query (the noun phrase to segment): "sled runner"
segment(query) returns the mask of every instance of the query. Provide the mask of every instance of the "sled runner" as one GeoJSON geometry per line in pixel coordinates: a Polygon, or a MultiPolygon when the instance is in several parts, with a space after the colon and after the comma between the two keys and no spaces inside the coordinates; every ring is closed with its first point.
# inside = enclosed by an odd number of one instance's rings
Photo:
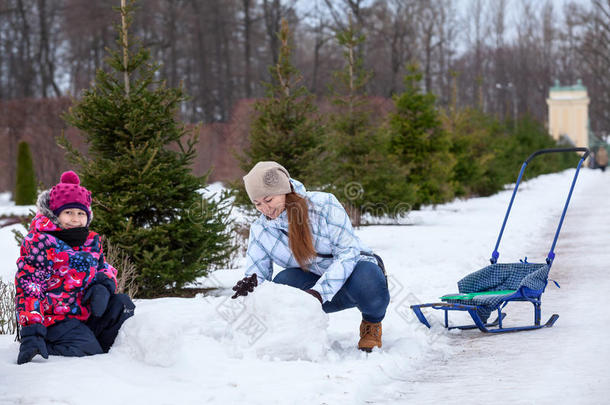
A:
{"type": "Polygon", "coordinates": [[[444,327],[448,329],[478,329],[487,333],[499,333],[538,329],[553,326],[559,315],[553,314],[546,323],[541,324],[541,308],[542,296],[548,281],[548,274],[555,258],[554,250],[581,166],[590,153],[588,148],[573,148],[545,149],[535,152],[527,158],[521,167],[495,247],[490,260],[491,264],[465,277],[458,282],[459,294],[447,294],[440,298],[442,302],[413,305],[411,307],[420,322],[430,328],[430,323],[423,313],[421,308],[430,308],[444,311],[444,327]],[[544,263],[529,263],[526,258],[519,263],[498,263],[499,254],[498,249],[515,197],[525,169],[532,159],[538,155],[559,152],[584,152],[577,166],[550,250],[544,263]],[[531,302],[534,310],[534,324],[512,327],[503,327],[503,321],[506,314],[501,311],[507,304],[514,301],[531,302]],[[449,326],[449,311],[466,311],[471,317],[475,324],[460,326],[449,326]],[[497,317],[492,323],[486,323],[492,312],[497,312],[497,317]]]}

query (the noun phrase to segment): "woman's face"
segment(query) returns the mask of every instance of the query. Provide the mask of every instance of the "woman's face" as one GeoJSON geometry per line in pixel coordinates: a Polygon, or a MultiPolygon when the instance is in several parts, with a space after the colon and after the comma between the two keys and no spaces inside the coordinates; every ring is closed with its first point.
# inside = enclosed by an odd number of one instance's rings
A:
{"type": "Polygon", "coordinates": [[[68,229],[78,227],[82,227],[86,226],[87,222],[87,216],[86,212],[80,209],[76,208],[69,208],[61,211],[60,215],[57,217],[60,223],[60,227],[64,229],[68,229]]]}
{"type": "Polygon", "coordinates": [[[266,216],[272,219],[276,218],[284,211],[285,207],[286,195],[284,194],[279,194],[281,195],[267,196],[260,199],[254,200],[254,204],[257,210],[262,213],[266,216]]]}

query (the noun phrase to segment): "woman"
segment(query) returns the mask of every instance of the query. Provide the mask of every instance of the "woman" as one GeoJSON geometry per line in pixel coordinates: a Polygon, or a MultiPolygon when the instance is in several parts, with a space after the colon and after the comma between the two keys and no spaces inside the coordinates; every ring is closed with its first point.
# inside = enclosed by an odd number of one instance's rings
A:
{"type": "Polygon", "coordinates": [[[265,280],[272,281],[273,263],[285,268],[273,278],[273,282],[298,288],[310,294],[320,301],[323,310],[328,313],[356,307],[362,312],[358,349],[370,352],[374,346],[381,347],[382,323],[389,300],[389,294],[386,277],[381,267],[383,263],[366,248],[354,233],[347,213],[333,194],[320,192],[307,192],[301,183],[290,178],[288,171],[277,162],[258,162],[243,179],[248,196],[262,215],[251,225],[246,260],[245,278],[239,281],[233,289],[236,293],[232,298],[245,295],[265,280]]]}

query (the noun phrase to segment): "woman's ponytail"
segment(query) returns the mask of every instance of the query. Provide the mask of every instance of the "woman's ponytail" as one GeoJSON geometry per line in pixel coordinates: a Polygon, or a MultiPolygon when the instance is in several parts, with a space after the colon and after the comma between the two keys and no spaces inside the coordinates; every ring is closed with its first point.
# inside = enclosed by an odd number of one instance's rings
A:
{"type": "Polygon", "coordinates": [[[308,203],[306,199],[297,194],[294,191],[286,195],[286,203],[287,217],[289,225],[289,245],[292,252],[300,266],[304,270],[308,271],[308,265],[316,256],[316,252],[313,243],[313,239],[310,226],[308,211],[308,203]]]}

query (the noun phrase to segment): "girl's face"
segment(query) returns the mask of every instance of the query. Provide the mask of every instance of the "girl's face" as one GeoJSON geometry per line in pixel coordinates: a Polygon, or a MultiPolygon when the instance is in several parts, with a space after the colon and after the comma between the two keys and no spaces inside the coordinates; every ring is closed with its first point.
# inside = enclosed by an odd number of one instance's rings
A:
{"type": "Polygon", "coordinates": [[[279,195],[269,196],[256,200],[254,200],[254,204],[257,210],[262,213],[269,218],[274,219],[278,217],[285,209],[285,203],[286,197],[284,193],[279,195]]]}
{"type": "Polygon", "coordinates": [[[67,229],[86,226],[87,222],[87,213],[81,209],[75,208],[69,208],[61,211],[60,215],[58,217],[60,224],[61,229],[67,229]]]}

